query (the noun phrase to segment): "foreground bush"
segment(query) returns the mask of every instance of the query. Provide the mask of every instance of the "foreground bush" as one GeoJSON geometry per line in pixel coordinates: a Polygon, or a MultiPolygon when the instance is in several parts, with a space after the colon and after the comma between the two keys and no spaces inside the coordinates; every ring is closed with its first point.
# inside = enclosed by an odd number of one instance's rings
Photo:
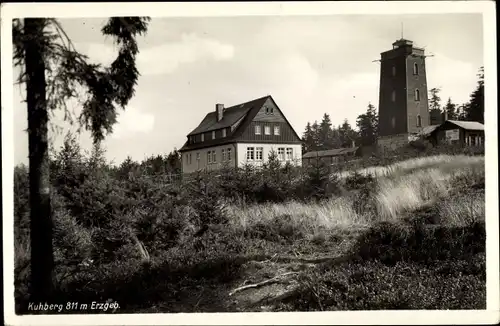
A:
{"type": "MultiPolygon", "coordinates": [[[[215,298],[240,279],[241,265],[250,255],[291,254],[299,247],[303,254],[335,254],[349,236],[353,239],[362,232],[349,254],[356,259],[338,268],[327,268],[303,280],[302,297],[312,296],[309,303],[301,299],[291,304],[301,309],[375,309],[369,307],[428,307],[438,299],[430,288],[441,285],[440,291],[463,301],[466,306],[479,306],[479,294],[483,292],[481,273],[465,261],[475,261],[484,254],[484,158],[467,155],[426,157],[353,172],[334,173],[323,165],[301,168],[270,163],[259,170],[249,166],[193,175],[177,183],[160,172],[161,164],[144,168],[129,161],[114,169],[101,162],[98,151],[88,158],[81,155],[69,144],[52,165],[55,271],[59,298],[72,301],[119,300],[124,312],[155,305],[161,301],[168,311],[196,311],[200,307],[193,300],[201,290],[212,289],[215,298]],[[423,281],[415,272],[421,267],[430,280],[421,290],[430,299],[419,306],[415,298],[397,305],[395,298],[399,295],[420,297],[411,278],[423,281]],[[447,268],[461,270],[471,285],[458,288],[451,283],[442,283],[441,272],[447,268]],[[466,288],[480,293],[468,299],[461,297],[466,288]],[[393,284],[394,290],[384,288],[376,279],[393,284]],[[341,294],[335,282],[350,287],[341,294]],[[357,280],[364,277],[370,281],[361,286],[357,280]]],[[[25,308],[29,275],[29,217],[26,168],[18,167],[15,172],[16,307],[25,308]]],[[[440,305],[455,308],[459,303],[452,298],[440,305]]],[[[228,308],[213,302],[203,310],[228,308]]],[[[457,273],[452,272],[456,284],[462,284],[457,273]]]]}
{"type": "Polygon", "coordinates": [[[389,265],[394,265],[399,261],[422,263],[426,263],[437,260],[456,259],[466,259],[485,252],[486,242],[486,231],[484,223],[476,222],[470,225],[462,227],[457,227],[434,225],[411,224],[380,222],[372,227],[358,239],[357,243],[353,250],[353,255],[358,259],[365,260],[377,260],[389,265]]]}
{"type": "Polygon", "coordinates": [[[486,287],[485,280],[486,268],[485,255],[481,254],[466,260],[457,259],[442,261],[435,265],[424,266],[405,262],[399,262],[392,266],[388,266],[379,261],[355,262],[346,262],[336,266],[327,266],[305,275],[301,281],[302,285],[294,296],[284,302],[283,309],[288,311],[349,310],[435,309],[439,310],[452,309],[486,309],[486,287]]]}

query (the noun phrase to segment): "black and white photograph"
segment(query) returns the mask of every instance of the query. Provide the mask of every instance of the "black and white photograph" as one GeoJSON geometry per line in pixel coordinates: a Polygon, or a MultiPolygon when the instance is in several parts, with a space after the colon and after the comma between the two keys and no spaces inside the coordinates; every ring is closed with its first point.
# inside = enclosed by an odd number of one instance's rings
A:
{"type": "Polygon", "coordinates": [[[495,3],[490,1],[352,2],[160,3],[104,3],[2,4],[2,176],[5,323],[11,325],[239,324],[380,323],[499,322],[497,96],[495,3]]]}

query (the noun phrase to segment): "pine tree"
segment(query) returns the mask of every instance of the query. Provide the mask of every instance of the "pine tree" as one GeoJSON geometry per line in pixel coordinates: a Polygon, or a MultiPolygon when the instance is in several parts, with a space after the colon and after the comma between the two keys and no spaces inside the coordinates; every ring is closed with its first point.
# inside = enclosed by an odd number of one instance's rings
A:
{"type": "Polygon", "coordinates": [[[311,125],[309,121],[307,124],[304,132],[302,142],[303,140],[302,147],[303,153],[306,153],[315,150],[316,146],[314,138],[313,130],[311,125]]]}
{"type": "Polygon", "coordinates": [[[31,301],[36,302],[50,301],[54,289],[53,270],[54,261],[52,242],[52,222],[50,196],[50,179],[48,129],[49,111],[63,108],[67,119],[71,121],[66,105],[67,100],[77,96],[77,88],[82,87],[88,91],[79,120],[81,126],[90,131],[96,144],[104,138],[104,132],[111,132],[116,119],[117,106],[124,108],[133,95],[139,74],[136,68],[135,59],[138,52],[136,37],[146,32],[149,18],[131,17],[112,17],[102,29],[103,34],[114,38],[119,48],[117,59],[107,68],[88,63],[87,57],[77,52],[71,41],[58,21],[53,18],[30,18],[13,20],[13,31],[14,65],[22,69],[17,82],[26,84],[26,99],[28,116],[30,199],[31,275],[30,289],[31,301]]]}
{"type": "Polygon", "coordinates": [[[330,148],[340,148],[344,145],[342,145],[341,137],[341,133],[339,129],[339,128],[332,127],[331,134],[331,138],[330,142],[331,146],[330,148]]]}
{"type": "Polygon", "coordinates": [[[449,120],[457,120],[458,115],[457,111],[456,104],[452,103],[451,98],[448,98],[448,100],[444,108],[444,112],[446,112],[447,118],[449,120]]]}
{"type": "Polygon", "coordinates": [[[479,68],[478,78],[479,78],[477,87],[474,91],[470,96],[470,100],[468,104],[466,104],[465,108],[465,116],[466,120],[472,121],[476,121],[484,123],[484,67],[479,68]]]}
{"type": "Polygon", "coordinates": [[[359,143],[364,146],[370,146],[376,144],[378,135],[378,116],[376,112],[375,107],[370,103],[368,106],[366,113],[359,115],[356,121],[356,125],[358,129],[359,139],[359,143]]]}
{"type": "Polygon", "coordinates": [[[172,173],[176,174],[180,174],[181,172],[182,166],[181,155],[175,147],[174,150],[168,154],[167,159],[166,157],[167,165],[167,169],[172,173]]]}
{"type": "Polygon", "coordinates": [[[430,120],[430,124],[432,125],[436,125],[442,123],[442,122],[441,99],[439,95],[439,94],[441,90],[440,88],[433,88],[428,92],[430,93],[429,100],[430,120]]]}
{"type": "Polygon", "coordinates": [[[312,126],[312,132],[314,148],[311,150],[316,151],[320,149],[320,127],[317,121],[315,121],[312,126]]]}
{"type": "Polygon", "coordinates": [[[345,119],[342,125],[338,127],[340,141],[342,147],[352,147],[352,144],[355,140],[357,136],[356,132],[353,130],[347,119],[345,119]]]}
{"type": "Polygon", "coordinates": [[[318,146],[320,150],[324,150],[331,149],[333,146],[333,141],[332,123],[330,117],[327,113],[325,113],[321,122],[319,126],[318,142],[318,146]]]}

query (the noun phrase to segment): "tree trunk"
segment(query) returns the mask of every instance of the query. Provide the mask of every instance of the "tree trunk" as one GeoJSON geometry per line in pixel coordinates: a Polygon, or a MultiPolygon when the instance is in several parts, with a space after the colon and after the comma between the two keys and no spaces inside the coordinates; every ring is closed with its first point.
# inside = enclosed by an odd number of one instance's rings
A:
{"type": "Polygon", "coordinates": [[[46,96],[45,64],[43,58],[44,49],[42,44],[42,37],[44,26],[44,19],[24,19],[24,33],[28,37],[25,41],[26,77],[26,94],[28,114],[29,156],[30,202],[31,271],[31,297],[34,302],[47,301],[51,297],[53,289],[53,267],[54,263],[52,241],[52,225],[50,199],[49,162],[48,151],[48,116],[46,96]]]}

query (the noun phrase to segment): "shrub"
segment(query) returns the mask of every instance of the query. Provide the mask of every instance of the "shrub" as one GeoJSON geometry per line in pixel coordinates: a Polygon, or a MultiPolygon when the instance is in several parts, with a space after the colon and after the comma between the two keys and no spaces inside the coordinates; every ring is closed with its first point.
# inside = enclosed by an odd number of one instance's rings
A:
{"type": "Polygon", "coordinates": [[[373,215],[377,215],[375,202],[373,197],[377,187],[376,180],[371,173],[364,174],[354,171],[348,176],[344,179],[344,184],[346,189],[351,191],[352,193],[350,197],[352,200],[352,206],[356,213],[361,215],[370,213],[373,215]]]}
{"type": "Polygon", "coordinates": [[[472,264],[464,260],[447,261],[440,266],[422,266],[403,262],[399,262],[392,266],[387,266],[377,261],[359,262],[347,262],[334,266],[324,266],[303,275],[299,281],[301,285],[294,296],[284,301],[292,311],[335,310],[359,310],[430,309],[486,309],[485,259],[483,255],[472,264]],[[472,265],[478,267],[471,269],[472,265]]]}
{"type": "Polygon", "coordinates": [[[372,227],[357,240],[352,252],[354,257],[365,260],[378,260],[385,264],[393,265],[400,261],[420,262],[425,263],[430,261],[446,259],[467,259],[478,253],[484,253],[486,232],[484,223],[476,222],[468,226],[456,227],[396,223],[384,222],[379,222],[372,227]]]}

